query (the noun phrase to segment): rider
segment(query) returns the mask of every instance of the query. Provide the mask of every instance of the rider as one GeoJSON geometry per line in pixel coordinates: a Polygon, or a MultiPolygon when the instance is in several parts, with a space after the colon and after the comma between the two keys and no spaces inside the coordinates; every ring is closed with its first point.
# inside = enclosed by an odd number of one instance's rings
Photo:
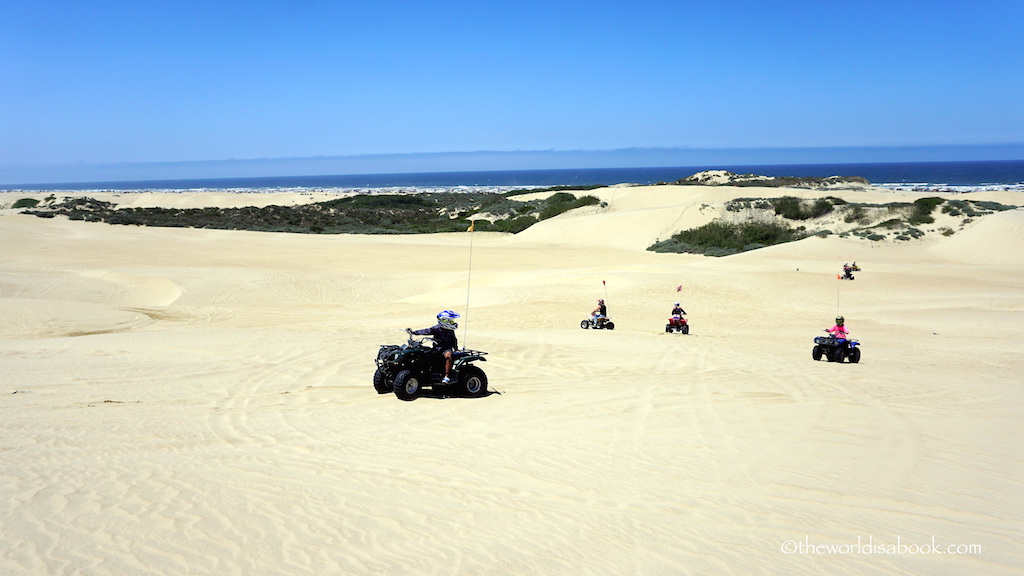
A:
{"type": "Polygon", "coordinates": [[[435,343],[435,349],[441,352],[444,358],[444,376],[441,384],[448,384],[451,380],[451,371],[453,364],[453,354],[458,348],[458,342],[456,332],[458,325],[456,320],[461,316],[457,313],[449,310],[445,310],[437,314],[438,323],[432,327],[418,330],[405,329],[410,334],[431,336],[435,343]]]}
{"type": "Polygon", "coordinates": [[[838,315],[835,320],[837,324],[827,330],[832,337],[840,341],[846,341],[849,332],[844,323],[844,317],[838,315]]]}
{"type": "Polygon", "coordinates": [[[679,302],[675,302],[673,310],[672,308],[671,315],[673,316],[677,315],[682,316],[686,315],[686,311],[681,308],[681,304],[679,302]]]}
{"type": "Polygon", "coordinates": [[[592,312],[591,317],[591,321],[596,325],[607,318],[607,308],[603,299],[599,299],[597,308],[592,312]]]}

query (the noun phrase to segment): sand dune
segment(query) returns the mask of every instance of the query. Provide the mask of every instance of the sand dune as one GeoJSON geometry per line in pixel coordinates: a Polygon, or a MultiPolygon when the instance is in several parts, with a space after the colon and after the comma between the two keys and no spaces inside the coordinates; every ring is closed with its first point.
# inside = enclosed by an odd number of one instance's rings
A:
{"type": "MultiPolygon", "coordinates": [[[[130,227],[0,215],[0,309],[6,318],[0,333],[2,479],[0,574],[75,574],[1019,574],[1022,504],[1021,393],[1024,371],[1024,284],[1020,210],[984,216],[950,237],[935,234],[904,244],[844,238],[813,238],[720,259],[646,252],[649,243],[716,216],[711,207],[735,192],[718,188],[638,187],[597,190],[608,206],[564,214],[514,236],[486,233],[415,236],[325,236],[130,227]],[[478,399],[425,397],[411,403],[375,393],[370,382],[378,345],[403,341],[403,327],[427,327],[445,307],[462,311],[462,344],[489,352],[486,368],[494,394],[478,399]],[[865,352],[859,365],[812,362],[811,341],[840,311],[865,352]],[[577,325],[599,298],[607,298],[616,331],[583,331],[577,325]],[[675,300],[687,309],[694,330],[688,336],[664,334],[665,318],[675,300]],[[865,268],[853,283],[836,281],[837,268],[849,259],[865,268]],[[920,553],[934,541],[942,554],[920,553]]],[[[188,205],[233,201],[198,195],[180,197],[188,205]]]]}

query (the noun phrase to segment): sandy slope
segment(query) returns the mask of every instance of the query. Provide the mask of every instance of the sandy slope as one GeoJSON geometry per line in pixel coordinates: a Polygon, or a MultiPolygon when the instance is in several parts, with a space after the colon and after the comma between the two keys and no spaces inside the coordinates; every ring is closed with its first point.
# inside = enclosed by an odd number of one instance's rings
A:
{"type": "Polygon", "coordinates": [[[2,478],[0,568],[2,574],[1019,574],[1022,506],[1021,415],[1024,351],[1023,211],[989,215],[956,235],[891,245],[835,237],[815,238],[721,259],[645,252],[651,241],[714,216],[703,206],[733,195],[724,189],[659,187],[598,190],[609,204],[548,220],[519,235],[322,236],[127,227],[0,215],[0,366],[2,478]],[[401,341],[405,326],[426,327],[441,308],[465,311],[462,343],[491,352],[486,367],[494,394],[482,399],[423,398],[410,404],[373,392],[370,382],[377,345],[401,341]],[[810,341],[840,310],[865,348],[861,365],[812,362],[810,341]],[[981,545],[975,554],[793,553],[791,542],[827,545],[926,545],[981,545]],[[582,331],[577,324],[598,298],[607,296],[616,331],[582,331]],[[690,312],[692,335],[667,335],[661,329],[676,299],[690,312]],[[837,267],[856,259],[864,269],[853,283],[834,280],[837,267]]]}

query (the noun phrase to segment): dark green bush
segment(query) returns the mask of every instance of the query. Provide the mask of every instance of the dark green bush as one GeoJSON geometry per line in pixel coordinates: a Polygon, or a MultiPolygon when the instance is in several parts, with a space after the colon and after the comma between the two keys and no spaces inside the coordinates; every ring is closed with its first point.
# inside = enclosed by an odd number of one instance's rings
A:
{"type": "Polygon", "coordinates": [[[802,233],[794,230],[784,223],[766,222],[747,222],[735,224],[715,220],[697,228],[681,231],[668,240],[653,244],[648,250],[659,252],[683,252],[703,254],[709,256],[721,256],[742,251],[797,240],[806,236],[802,233]]]}
{"type": "Polygon", "coordinates": [[[26,208],[33,208],[40,204],[38,200],[31,198],[23,198],[16,201],[11,207],[15,209],[26,208]]]}
{"type": "Polygon", "coordinates": [[[790,196],[783,196],[772,200],[771,203],[776,214],[788,219],[795,220],[804,220],[821,217],[833,211],[833,202],[827,198],[819,198],[808,204],[798,198],[790,196]]]}
{"type": "Polygon", "coordinates": [[[1016,209],[1017,206],[1010,205],[1004,205],[998,202],[988,201],[971,201],[975,207],[983,210],[992,211],[1003,211],[1016,209]]]}
{"type": "Polygon", "coordinates": [[[493,229],[496,231],[510,233],[518,233],[528,228],[538,222],[537,216],[527,215],[525,216],[519,216],[515,218],[496,221],[493,225],[493,229]]]}
{"type": "Polygon", "coordinates": [[[931,215],[935,208],[944,202],[943,198],[933,197],[926,197],[915,200],[913,204],[913,210],[908,218],[909,224],[920,224],[933,223],[935,218],[931,215]]]}

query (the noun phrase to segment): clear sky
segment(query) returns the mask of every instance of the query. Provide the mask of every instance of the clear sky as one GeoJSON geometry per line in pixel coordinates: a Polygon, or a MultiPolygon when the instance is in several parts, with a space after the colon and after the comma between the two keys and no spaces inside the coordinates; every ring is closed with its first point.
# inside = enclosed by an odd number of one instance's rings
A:
{"type": "Polygon", "coordinates": [[[373,155],[487,151],[586,151],[630,148],[709,149],[949,146],[1024,143],[1024,3],[1019,0],[820,0],[708,0],[382,1],[75,1],[0,1],[0,180],[28,174],[20,169],[64,165],[155,163],[322,156],[366,156],[365,172],[374,172],[373,155]]]}

